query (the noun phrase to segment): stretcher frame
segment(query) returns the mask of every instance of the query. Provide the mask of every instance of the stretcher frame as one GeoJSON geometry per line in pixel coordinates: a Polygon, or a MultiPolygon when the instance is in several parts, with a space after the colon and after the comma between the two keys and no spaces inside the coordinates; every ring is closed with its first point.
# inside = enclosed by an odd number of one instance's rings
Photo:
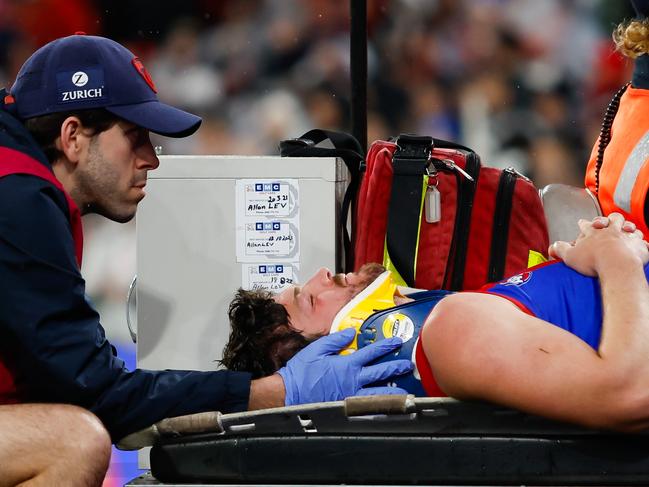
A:
{"type": "Polygon", "coordinates": [[[403,396],[355,397],[340,401],[231,414],[211,413],[211,420],[205,423],[206,414],[183,417],[179,421],[201,419],[204,425],[201,432],[190,426],[192,433],[184,434],[182,426],[170,427],[156,440],[151,452],[151,473],[159,482],[144,478],[126,485],[179,485],[183,482],[210,485],[341,485],[649,485],[649,432],[631,435],[587,429],[485,403],[459,401],[448,398],[418,398],[403,396]]]}

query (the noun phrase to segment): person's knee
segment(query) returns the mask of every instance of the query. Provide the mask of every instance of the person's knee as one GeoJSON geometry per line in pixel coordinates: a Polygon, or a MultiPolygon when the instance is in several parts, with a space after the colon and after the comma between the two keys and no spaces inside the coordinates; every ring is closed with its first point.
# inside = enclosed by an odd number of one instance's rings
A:
{"type": "Polygon", "coordinates": [[[95,415],[84,409],[74,407],[75,421],[76,425],[72,431],[73,439],[73,444],[76,443],[76,448],[80,456],[95,464],[99,468],[107,467],[110,459],[111,451],[111,440],[109,435],[102,423],[95,415]]]}
{"type": "Polygon", "coordinates": [[[111,438],[99,419],[93,414],[87,410],[76,406],[54,404],[46,406],[50,412],[51,422],[57,423],[55,433],[58,437],[52,441],[61,449],[60,453],[68,459],[75,459],[78,463],[89,476],[103,476],[108,467],[111,453],[111,438]]]}
{"type": "Polygon", "coordinates": [[[60,404],[21,404],[0,406],[0,485],[14,485],[33,479],[41,479],[41,485],[63,485],[66,478],[65,485],[94,486],[101,485],[110,460],[111,446],[110,437],[98,418],[88,411],[75,406],[60,404]]]}

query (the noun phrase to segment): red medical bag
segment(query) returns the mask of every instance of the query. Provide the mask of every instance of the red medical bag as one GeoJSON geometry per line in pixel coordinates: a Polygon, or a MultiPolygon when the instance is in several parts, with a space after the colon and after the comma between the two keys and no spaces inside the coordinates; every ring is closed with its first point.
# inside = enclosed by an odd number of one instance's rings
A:
{"type": "Polygon", "coordinates": [[[504,170],[482,166],[478,155],[469,148],[430,137],[401,135],[395,142],[375,141],[369,149],[357,202],[354,255],[354,269],[367,262],[380,262],[399,274],[406,286],[427,289],[471,290],[523,271],[528,267],[531,252],[545,256],[548,248],[548,231],[541,200],[537,190],[529,179],[510,168],[504,170]]]}

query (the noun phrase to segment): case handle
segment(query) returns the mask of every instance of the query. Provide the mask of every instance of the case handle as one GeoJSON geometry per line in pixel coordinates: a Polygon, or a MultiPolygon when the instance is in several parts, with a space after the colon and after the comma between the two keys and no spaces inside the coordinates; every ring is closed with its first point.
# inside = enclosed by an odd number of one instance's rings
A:
{"type": "MultiPolygon", "coordinates": [[[[133,343],[137,343],[137,324],[134,331],[131,321],[131,315],[130,311],[133,298],[137,283],[137,275],[135,275],[132,280],[128,290],[126,301],[126,321],[129,333],[133,342],[133,343]]],[[[137,306],[136,300],[133,307],[137,306]]]]}

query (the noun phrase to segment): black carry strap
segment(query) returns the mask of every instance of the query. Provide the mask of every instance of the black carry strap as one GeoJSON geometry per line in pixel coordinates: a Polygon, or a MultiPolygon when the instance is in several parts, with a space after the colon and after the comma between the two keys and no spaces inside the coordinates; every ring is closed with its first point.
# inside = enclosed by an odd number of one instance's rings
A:
{"type": "Polygon", "coordinates": [[[402,134],[397,137],[390,138],[390,141],[398,145],[411,143],[413,140],[416,144],[418,139],[425,139],[431,141],[431,148],[444,149],[452,149],[464,151],[471,153],[474,153],[475,151],[466,146],[462,145],[458,143],[432,137],[428,136],[420,136],[413,134],[402,134]]]}
{"type": "Polygon", "coordinates": [[[458,144],[448,143],[465,152],[465,165],[464,172],[472,178],[471,180],[456,170],[457,186],[457,200],[456,215],[448,262],[444,282],[448,286],[444,289],[457,291],[462,289],[464,285],[464,277],[466,265],[474,199],[481,168],[480,158],[473,150],[458,144]]]}
{"type": "Polygon", "coordinates": [[[393,176],[388,211],[386,238],[386,246],[389,257],[393,265],[408,286],[414,287],[415,281],[415,268],[417,256],[417,242],[420,223],[420,215],[423,181],[423,177],[427,172],[433,141],[432,137],[401,134],[395,141],[398,147],[393,156],[393,176]]]}
{"type": "Polygon", "coordinates": [[[513,198],[518,175],[513,168],[509,167],[502,171],[496,195],[489,264],[488,269],[487,282],[496,282],[503,279],[505,270],[507,251],[507,247],[513,202],[513,198]]]}
{"type": "Polygon", "coordinates": [[[388,214],[386,237],[386,246],[389,258],[397,271],[408,286],[414,287],[417,255],[417,243],[421,217],[420,213],[423,184],[423,178],[431,163],[431,152],[433,148],[460,150],[467,153],[467,164],[466,171],[475,181],[470,181],[456,172],[458,179],[458,208],[445,280],[450,280],[451,289],[461,289],[467,250],[468,234],[474,190],[480,167],[479,159],[472,149],[457,143],[431,137],[408,134],[402,134],[394,140],[398,147],[393,156],[393,168],[394,172],[388,214]],[[452,271],[452,277],[447,276],[452,271]]]}
{"type": "Polygon", "coordinates": [[[298,138],[280,141],[279,147],[280,155],[284,157],[338,157],[343,160],[350,174],[350,181],[345,192],[340,213],[340,222],[342,230],[345,260],[336,264],[340,267],[336,271],[352,272],[354,265],[353,263],[356,225],[355,219],[356,207],[356,196],[359,188],[361,167],[364,163],[364,153],[358,141],[352,136],[346,133],[319,129],[314,129],[307,132],[298,138]],[[334,148],[321,147],[317,145],[328,139],[334,148]],[[351,236],[347,228],[350,211],[352,216],[351,226],[352,230],[351,236]]]}

